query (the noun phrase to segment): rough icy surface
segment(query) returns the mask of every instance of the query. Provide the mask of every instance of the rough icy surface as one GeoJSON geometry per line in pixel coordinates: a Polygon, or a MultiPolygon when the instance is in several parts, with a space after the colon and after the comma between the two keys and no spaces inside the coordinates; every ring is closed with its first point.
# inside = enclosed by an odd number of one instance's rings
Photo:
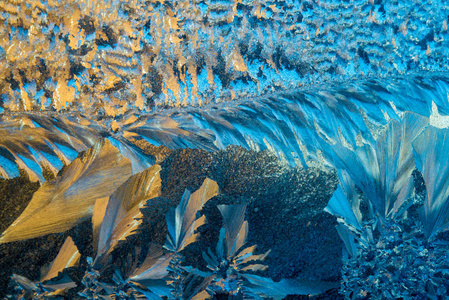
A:
{"type": "MultiPolygon", "coordinates": [[[[369,235],[359,231],[366,220],[367,202],[383,216],[396,215],[423,203],[432,210],[424,209],[427,236],[447,230],[447,177],[438,155],[447,152],[445,144],[440,142],[448,133],[449,105],[448,41],[449,1],[315,0],[294,1],[202,0],[178,1],[150,0],[107,1],[67,0],[5,0],[0,3],[0,180],[5,186],[26,180],[39,181],[46,189],[56,184],[63,174],[77,173],[74,165],[84,165],[94,145],[107,144],[110,152],[122,156],[127,165],[127,172],[103,172],[103,159],[87,172],[85,184],[110,184],[111,176],[133,176],[156,163],[161,163],[162,195],[143,211],[143,228],[151,229],[130,238],[117,253],[116,265],[129,263],[129,253],[139,254],[141,249],[133,247],[155,241],[161,245],[165,239],[165,210],[177,203],[186,188],[196,190],[208,175],[217,181],[221,192],[203,212],[209,220],[203,229],[204,240],[188,251],[198,252],[190,258],[199,258],[219,228],[216,205],[247,203],[248,239],[274,255],[266,259],[271,279],[301,278],[337,282],[340,278],[340,242],[332,229],[335,217],[322,212],[339,179],[340,185],[327,208],[340,222],[338,230],[349,254],[369,260],[370,252],[357,252],[369,235]],[[420,172],[427,199],[422,190],[419,204],[410,202],[419,187],[411,178],[420,172]],[[427,130],[410,147],[413,126],[427,130]],[[436,182],[433,174],[442,174],[436,182]]],[[[90,239],[94,239],[89,219],[70,230],[84,258],[94,256],[90,239]]],[[[17,249],[54,250],[68,232],[57,237],[47,235],[44,247],[39,240],[18,242],[17,249]]],[[[20,253],[16,269],[25,265],[35,280],[39,271],[36,266],[29,267],[30,255],[4,247],[5,257],[20,253]]],[[[19,204],[7,203],[8,212],[1,217],[12,222],[28,201],[26,194],[19,204]]],[[[359,270],[345,260],[344,265],[355,272],[342,275],[345,284],[353,290],[352,279],[358,280],[359,270]]],[[[379,254],[391,253],[387,239],[376,246],[379,254]]],[[[81,185],[64,194],[88,193],[92,198],[92,192],[81,185]]],[[[393,256],[383,264],[399,268],[403,267],[393,256]]],[[[378,284],[377,278],[366,273],[376,288],[391,292],[378,284]]],[[[419,277],[433,276],[435,272],[415,273],[419,277]]],[[[8,267],[0,275],[6,278],[13,269],[8,267]]],[[[115,157],[105,154],[106,159],[114,166],[115,157]]],[[[418,255],[427,243],[417,243],[418,255]]],[[[138,208],[129,218],[140,215],[138,208]]],[[[97,208],[106,203],[99,199],[97,208]]],[[[53,260],[47,257],[41,263],[53,260]]]]}
{"type": "Polygon", "coordinates": [[[273,1],[223,0],[219,1],[201,0],[179,1],[145,0],[112,1],[62,0],[4,0],[0,4],[0,112],[31,111],[71,111],[93,116],[119,116],[129,112],[140,113],[173,106],[195,106],[263,95],[276,91],[329,81],[342,81],[367,76],[382,77],[426,71],[444,71],[448,69],[449,6],[447,1],[349,0],[304,1],[282,0],[273,1]]]}
{"type": "MultiPolygon", "coordinates": [[[[405,111],[410,111],[427,118],[429,124],[443,127],[448,111],[449,80],[445,73],[419,76],[410,76],[380,80],[361,80],[345,84],[331,84],[279,93],[259,98],[255,101],[249,99],[195,108],[175,108],[152,114],[140,115],[130,113],[118,119],[102,118],[95,120],[81,114],[37,113],[3,114],[0,118],[0,175],[6,178],[17,177],[20,168],[28,172],[33,180],[43,180],[43,172],[49,169],[55,174],[60,167],[74,159],[79,151],[87,150],[99,137],[105,137],[135,164],[143,161],[145,151],[150,147],[190,148],[214,151],[225,148],[231,144],[257,151],[269,149],[290,166],[334,166],[329,146],[338,143],[351,150],[363,144],[373,145],[390,119],[400,121],[405,111]]],[[[148,158],[146,165],[153,163],[154,159],[148,158]]]]}

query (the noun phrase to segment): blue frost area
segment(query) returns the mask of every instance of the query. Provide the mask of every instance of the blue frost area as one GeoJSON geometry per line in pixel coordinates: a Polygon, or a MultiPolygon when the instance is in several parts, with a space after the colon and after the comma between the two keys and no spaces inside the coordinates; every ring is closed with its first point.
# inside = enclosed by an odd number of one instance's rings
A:
{"type": "Polygon", "coordinates": [[[31,159],[25,157],[25,156],[18,154],[17,156],[23,161],[25,165],[29,168],[39,177],[41,181],[45,181],[44,180],[41,174],[42,174],[42,169],[40,165],[35,161],[31,159]]]}
{"type": "Polygon", "coordinates": [[[162,144],[156,139],[151,138],[143,135],[141,135],[142,138],[149,143],[155,146],[161,146],[162,144]]]}
{"type": "MultiPolygon", "coordinates": [[[[34,157],[38,159],[41,156],[45,158],[48,162],[49,163],[58,170],[59,170],[63,167],[63,163],[61,161],[57,156],[47,153],[43,151],[41,152],[42,151],[37,152],[36,150],[29,146],[28,147],[29,150],[33,156],[34,157]]],[[[35,123],[34,120],[33,123],[35,123]]]]}
{"type": "Polygon", "coordinates": [[[205,94],[209,88],[209,86],[207,78],[207,70],[203,68],[200,74],[197,75],[198,87],[199,92],[203,94],[205,94]]]}
{"type": "Polygon", "coordinates": [[[220,91],[222,88],[222,83],[220,79],[217,75],[214,75],[214,81],[215,85],[214,92],[215,97],[219,97],[220,95],[220,91]]]}
{"type": "Polygon", "coordinates": [[[40,103],[41,99],[41,97],[45,95],[45,92],[42,90],[38,90],[40,91],[37,91],[34,97],[34,100],[37,102],[35,103],[40,103]]]}
{"type": "Polygon", "coordinates": [[[53,127],[61,133],[65,135],[66,135],[68,134],[57,126],[55,124],[53,127]]]}
{"type": "Polygon", "coordinates": [[[10,178],[12,178],[20,176],[18,167],[16,163],[9,160],[1,155],[0,156],[0,165],[6,172],[10,178]]]}
{"type": "Polygon", "coordinates": [[[191,76],[188,72],[185,79],[187,88],[187,95],[184,96],[193,103],[198,103],[198,99],[197,99],[196,95],[193,95],[192,92],[193,85],[191,81],[191,76]],[[189,96],[190,94],[190,98],[189,96]]]}
{"type": "Polygon", "coordinates": [[[206,4],[202,3],[198,3],[197,5],[200,9],[201,10],[201,14],[203,14],[203,15],[207,13],[208,9],[208,6],[206,4]]]}
{"type": "Polygon", "coordinates": [[[57,143],[54,143],[57,148],[71,161],[72,161],[78,156],[78,152],[77,151],[73,149],[62,145],[57,143]]]}

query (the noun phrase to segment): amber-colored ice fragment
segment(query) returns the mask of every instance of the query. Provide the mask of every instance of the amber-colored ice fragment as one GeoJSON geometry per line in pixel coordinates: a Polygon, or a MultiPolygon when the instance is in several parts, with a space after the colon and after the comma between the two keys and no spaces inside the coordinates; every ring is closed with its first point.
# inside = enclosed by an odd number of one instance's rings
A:
{"type": "Polygon", "coordinates": [[[81,256],[72,238],[69,236],[64,243],[55,259],[51,264],[50,268],[46,274],[42,274],[41,281],[49,280],[56,277],[61,272],[66,268],[71,267],[77,265],[81,256]]]}
{"type": "Polygon", "coordinates": [[[30,203],[19,217],[3,234],[0,238],[0,243],[4,243],[33,238],[52,233],[64,232],[92,214],[92,210],[96,199],[111,195],[114,191],[130,177],[132,173],[131,163],[128,159],[122,156],[116,148],[112,146],[108,140],[100,140],[82,156],[77,158],[70,164],[65,172],[53,182],[45,182],[34,195],[30,203]]]}
{"type": "Polygon", "coordinates": [[[106,255],[111,252],[120,241],[124,240],[135,231],[141,222],[142,215],[140,210],[145,204],[147,200],[160,196],[161,190],[160,165],[155,165],[131,177],[115,192],[110,196],[107,202],[103,198],[95,206],[93,220],[94,230],[94,234],[98,234],[98,238],[94,235],[94,239],[97,243],[97,255],[96,264],[100,264],[106,255]],[[99,222],[100,217],[102,221],[100,226],[99,222]]]}

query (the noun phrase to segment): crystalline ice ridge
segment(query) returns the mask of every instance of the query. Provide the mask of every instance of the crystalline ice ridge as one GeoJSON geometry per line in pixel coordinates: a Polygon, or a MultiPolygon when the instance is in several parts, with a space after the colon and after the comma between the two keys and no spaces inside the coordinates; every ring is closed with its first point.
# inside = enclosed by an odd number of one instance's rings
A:
{"type": "Polygon", "coordinates": [[[257,151],[268,149],[274,152],[280,159],[293,166],[298,165],[305,167],[316,164],[334,167],[334,162],[327,146],[340,143],[349,149],[354,149],[362,143],[373,144],[390,119],[400,120],[405,111],[412,111],[419,115],[430,118],[429,122],[440,122],[449,112],[447,105],[447,95],[449,91],[449,82],[446,75],[442,73],[377,80],[363,80],[343,85],[329,85],[307,89],[282,92],[252,100],[242,100],[224,105],[211,105],[199,108],[181,108],[148,115],[129,114],[117,120],[106,119],[94,120],[78,114],[65,115],[60,113],[48,115],[26,113],[0,116],[0,175],[6,178],[18,176],[19,168],[25,170],[33,180],[44,180],[42,170],[50,170],[56,174],[61,167],[75,158],[78,152],[92,146],[98,138],[105,137],[131,161],[136,172],[139,164],[151,165],[154,160],[143,154],[142,145],[164,146],[170,148],[195,148],[210,151],[224,149],[229,145],[237,145],[257,151]]]}

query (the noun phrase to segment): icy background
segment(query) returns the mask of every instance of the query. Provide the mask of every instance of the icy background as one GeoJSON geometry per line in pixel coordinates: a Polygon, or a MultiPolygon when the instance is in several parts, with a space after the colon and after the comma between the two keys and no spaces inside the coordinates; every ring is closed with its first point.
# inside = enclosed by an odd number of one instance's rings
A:
{"type": "Polygon", "coordinates": [[[449,7],[447,1],[396,1],[366,0],[288,1],[207,0],[173,1],[151,0],[107,1],[3,0],[0,6],[0,112],[33,111],[63,111],[78,112],[92,117],[121,116],[127,112],[146,113],[162,108],[178,106],[194,106],[246,98],[328,81],[339,82],[367,77],[375,78],[427,71],[445,71],[448,67],[448,38],[449,7]]]}
{"type": "MultiPolygon", "coordinates": [[[[449,7],[447,1],[151,1],[33,1],[5,0],[0,3],[0,175],[3,222],[0,254],[0,277],[31,289],[30,294],[48,293],[36,274],[55,252],[67,237],[59,253],[67,259],[79,251],[81,255],[76,284],[78,296],[91,297],[87,278],[95,283],[111,252],[116,256],[111,268],[127,266],[133,272],[116,279],[108,294],[113,294],[138,273],[153,269],[150,261],[165,253],[160,251],[163,244],[174,255],[169,268],[163,267],[165,290],[181,272],[179,254],[186,245],[173,234],[181,216],[202,223],[201,238],[189,238],[193,252],[185,259],[205,258],[220,284],[224,271],[222,262],[235,259],[233,250],[225,256],[220,245],[234,241],[244,248],[247,240],[261,245],[260,260],[272,249],[264,265],[255,265],[252,270],[269,269],[265,278],[244,277],[259,293],[265,288],[283,291],[275,299],[286,296],[285,285],[300,288],[299,280],[327,283],[308,290],[292,290],[289,294],[319,293],[342,284],[340,294],[353,298],[370,294],[391,297],[419,298],[418,291],[433,295],[447,295],[449,274],[446,256],[449,215],[448,163],[449,115],[448,35],[449,7]],[[202,184],[213,187],[209,208],[195,194],[202,184]],[[100,227],[119,232],[111,235],[110,244],[98,249],[100,227]],[[142,261],[138,242],[148,248],[154,240],[158,249],[142,261]],[[31,199],[17,198],[16,181],[23,188],[31,199]],[[217,241],[217,254],[199,254],[217,241]],[[224,230],[234,234],[214,236],[224,219],[224,230]],[[8,259],[18,254],[16,269],[10,268],[8,259]],[[30,263],[34,272],[17,272],[30,263]],[[183,210],[189,202],[191,191],[194,209],[183,210]],[[135,197],[136,203],[125,209],[122,205],[135,197]],[[146,187],[154,184],[149,203],[146,187]],[[179,211],[176,216],[166,213],[170,207],[179,211]],[[128,261],[127,254],[135,255],[133,262],[128,261]]],[[[60,260],[50,273],[67,272],[64,258],[60,260]]],[[[182,229],[193,234],[198,226],[182,229]]],[[[183,269],[190,276],[201,271],[183,269]]]]}

